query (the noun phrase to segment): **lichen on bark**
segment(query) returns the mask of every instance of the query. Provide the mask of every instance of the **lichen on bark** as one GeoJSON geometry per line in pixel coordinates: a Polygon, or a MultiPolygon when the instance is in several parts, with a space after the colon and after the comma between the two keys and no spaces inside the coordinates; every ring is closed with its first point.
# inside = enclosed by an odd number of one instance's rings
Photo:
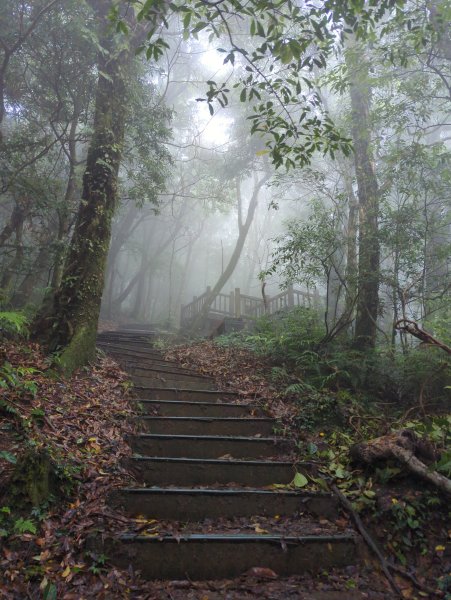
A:
{"type": "MultiPolygon", "coordinates": [[[[116,49],[115,40],[105,24],[101,42],[102,48],[98,56],[98,81],[96,95],[93,135],[89,148],[83,180],[82,197],[59,289],[55,292],[52,304],[38,315],[33,326],[33,335],[42,342],[49,352],[59,352],[58,363],[66,375],[93,359],[95,352],[95,339],[104,284],[104,275],[111,234],[111,223],[117,204],[117,180],[123,146],[127,105],[127,77],[133,54],[129,48],[116,49]]],[[[100,17],[106,20],[106,13],[100,17]]]]}

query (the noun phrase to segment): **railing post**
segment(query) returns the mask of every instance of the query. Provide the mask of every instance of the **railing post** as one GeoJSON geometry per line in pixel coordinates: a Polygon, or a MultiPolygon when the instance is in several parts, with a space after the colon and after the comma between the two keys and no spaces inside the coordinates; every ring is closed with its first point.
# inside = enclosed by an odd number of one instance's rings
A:
{"type": "Polygon", "coordinates": [[[231,293],[230,291],[229,310],[229,315],[233,317],[235,313],[235,295],[233,291],[231,293]]]}
{"type": "Polygon", "coordinates": [[[240,319],[241,315],[241,299],[240,288],[235,288],[235,317],[240,319]]]}

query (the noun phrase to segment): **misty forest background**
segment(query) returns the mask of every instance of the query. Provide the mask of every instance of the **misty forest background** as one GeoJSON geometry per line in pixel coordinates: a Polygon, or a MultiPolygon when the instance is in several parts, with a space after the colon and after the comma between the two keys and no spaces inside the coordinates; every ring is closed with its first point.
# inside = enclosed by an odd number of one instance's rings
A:
{"type": "Polygon", "coordinates": [[[278,353],[309,370],[320,358],[328,363],[329,383],[341,376],[349,386],[374,385],[398,400],[444,402],[448,372],[441,349],[424,351],[416,338],[394,326],[402,319],[413,320],[446,345],[451,341],[450,268],[451,217],[451,70],[450,3],[446,0],[351,2],[199,2],[184,4],[61,0],[28,2],[3,0],[0,24],[0,194],[0,279],[2,320],[29,323],[30,333],[70,371],[93,357],[99,315],[106,323],[150,322],[170,330],[179,328],[180,308],[211,286],[213,295],[239,287],[244,295],[272,297],[289,284],[316,295],[314,306],[296,310],[289,320],[261,321],[247,343],[260,351],[278,353]]]}

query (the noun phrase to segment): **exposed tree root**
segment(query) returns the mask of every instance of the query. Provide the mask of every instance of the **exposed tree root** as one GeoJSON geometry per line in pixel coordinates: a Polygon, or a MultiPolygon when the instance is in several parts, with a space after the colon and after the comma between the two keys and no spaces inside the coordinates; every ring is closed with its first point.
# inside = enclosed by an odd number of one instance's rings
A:
{"type": "Polygon", "coordinates": [[[386,459],[395,458],[405,466],[409,471],[431,483],[446,494],[451,496],[451,480],[431,468],[420,459],[434,461],[437,457],[435,452],[431,443],[424,439],[419,438],[412,430],[404,430],[393,434],[389,434],[351,447],[351,455],[354,459],[364,463],[371,464],[377,461],[386,459]]]}
{"type": "Polygon", "coordinates": [[[362,521],[350,502],[334,484],[329,484],[330,489],[335,493],[343,507],[351,516],[359,532],[368,546],[375,555],[379,561],[383,572],[393,590],[400,598],[405,598],[402,592],[399,588],[390,572],[392,571],[411,581],[416,588],[427,593],[431,596],[442,597],[442,593],[420,583],[415,576],[404,569],[395,565],[389,563],[385,558],[375,542],[365,527],[362,521]]]}
{"type": "Polygon", "coordinates": [[[359,532],[368,546],[379,560],[383,572],[394,592],[401,598],[403,598],[402,592],[397,585],[389,570],[389,566],[385,558],[372,538],[364,526],[362,521],[357,513],[352,506],[351,502],[346,498],[336,485],[330,484],[331,490],[335,493],[343,507],[351,516],[359,532]]]}

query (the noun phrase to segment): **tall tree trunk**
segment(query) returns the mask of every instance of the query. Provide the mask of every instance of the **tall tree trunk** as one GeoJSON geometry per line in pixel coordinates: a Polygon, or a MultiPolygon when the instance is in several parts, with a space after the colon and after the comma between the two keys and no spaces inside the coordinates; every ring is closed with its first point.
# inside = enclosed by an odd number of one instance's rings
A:
{"type": "Polygon", "coordinates": [[[117,204],[117,177],[121,159],[127,103],[126,71],[133,53],[126,49],[118,51],[108,29],[107,15],[108,3],[96,4],[103,31],[100,40],[103,49],[98,54],[98,66],[99,76],[97,86],[93,135],[88,152],[86,167],[83,179],[82,197],[60,287],[55,295],[51,314],[34,323],[34,335],[43,340],[49,351],[61,350],[60,363],[65,372],[69,372],[91,360],[95,354],[95,344],[100,305],[104,284],[104,274],[110,239],[112,218],[117,204]]]}
{"type": "Polygon", "coordinates": [[[226,267],[210,292],[201,310],[190,325],[190,329],[194,332],[201,328],[208,315],[211,305],[233,273],[238,263],[251,225],[253,220],[258,203],[260,191],[265,184],[270,178],[272,174],[265,172],[259,180],[255,177],[254,188],[247,212],[246,218],[243,222],[242,213],[242,205],[240,184],[237,180],[238,221],[238,226],[239,234],[231,257],[226,267]]]}
{"type": "Polygon", "coordinates": [[[131,236],[132,232],[141,221],[139,212],[134,204],[130,204],[125,214],[120,220],[117,230],[113,235],[108,255],[106,277],[106,288],[102,302],[102,308],[105,314],[109,319],[113,318],[113,300],[117,269],[116,268],[119,254],[126,240],[131,236]]]}
{"type": "Polygon", "coordinates": [[[18,227],[22,226],[25,220],[31,212],[32,204],[31,199],[27,196],[17,199],[14,205],[10,218],[0,233],[0,248],[4,246],[11,236],[16,232],[18,227]]]}
{"type": "Polygon", "coordinates": [[[349,76],[352,116],[352,131],[359,204],[359,225],[358,290],[357,309],[354,344],[358,349],[373,348],[376,342],[377,322],[379,304],[380,254],[378,230],[379,192],[371,144],[371,129],[370,116],[371,88],[369,80],[369,69],[363,50],[356,44],[346,50],[346,60],[349,76]]]}
{"type": "Polygon", "coordinates": [[[27,273],[14,294],[10,304],[16,308],[21,308],[32,301],[33,292],[34,292],[39,282],[42,282],[43,276],[47,269],[47,274],[50,269],[51,259],[50,244],[51,240],[51,236],[47,234],[42,241],[36,258],[33,263],[31,270],[27,273]]]}
{"type": "Polygon", "coordinates": [[[139,269],[118,296],[112,302],[113,310],[118,311],[121,305],[129,295],[133,291],[135,287],[146,275],[155,263],[157,258],[162,255],[165,249],[170,245],[180,229],[182,225],[180,219],[176,224],[175,230],[168,239],[158,246],[158,249],[153,252],[150,257],[143,257],[144,259],[139,269]]]}
{"type": "Polygon", "coordinates": [[[24,258],[23,239],[23,228],[24,224],[22,220],[18,225],[16,229],[15,246],[15,250],[13,259],[7,266],[3,272],[0,282],[0,288],[3,299],[8,299],[10,296],[11,283],[13,278],[18,272],[22,264],[24,258]]]}
{"type": "Polygon", "coordinates": [[[54,259],[54,263],[51,284],[51,292],[54,293],[59,287],[62,279],[64,263],[65,250],[66,246],[65,242],[70,230],[71,210],[73,208],[77,187],[76,173],[77,155],[76,136],[79,114],[78,101],[74,107],[74,114],[69,132],[68,141],[68,147],[66,153],[69,163],[69,171],[65,194],[62,206],[58,212],[58,228],[57,245],[54,259]]]}
{"type": "Polygon", "coordinates": [[[358,274],[357,255],[357,248],[356,244],[357,240],[358,218],[358,202],[353,190],[351,177],[346,173],[344,174],[345,182],[345,186],[348,199],[348,216],[346,232],[346,268],[345,279],[346,283],[345,304],[345,312],[350,320],[353,315],[357,294],[357,278],[358,274]]]}

